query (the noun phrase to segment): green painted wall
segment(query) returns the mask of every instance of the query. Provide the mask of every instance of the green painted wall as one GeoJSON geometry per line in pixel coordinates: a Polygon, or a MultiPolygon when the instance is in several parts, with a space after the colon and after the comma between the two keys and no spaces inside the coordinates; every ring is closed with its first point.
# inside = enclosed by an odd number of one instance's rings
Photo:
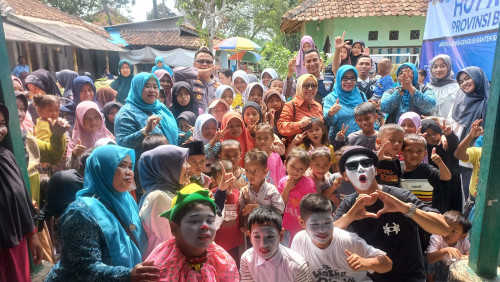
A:
{"type": "Polygon", "coordinates": [[[325,20],[319,22],[319,32],[318,29],[318,21],[313,21],[302,24],[301,31],[302,35],[308,35],[312,36],[316,45],[322,50],[328,35],[333,53],[333,42],[336,35],[341,35],[344,30],[346,31],[345,39],[364,40],[368,47],[394,47],[421,46],[425,24],[425,17],[391,16],[387,17],[342,18],[325,20]],[[389,40],[389,30],[399,30],[399,40],[389,40]],[[410,30],[420,30],[420,38],[417,40],[410,40],[410,30]],[[369,31],[378,31],[378,40],[374,41],[368,41],[368,35],[369,31]]]}

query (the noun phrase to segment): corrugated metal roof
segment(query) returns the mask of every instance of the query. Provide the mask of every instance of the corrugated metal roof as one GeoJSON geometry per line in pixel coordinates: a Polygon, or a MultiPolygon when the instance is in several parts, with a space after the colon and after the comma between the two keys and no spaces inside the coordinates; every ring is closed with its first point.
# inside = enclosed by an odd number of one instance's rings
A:
{"type": "Polygon", "coordinates": [[[62,41],[41,35],[35,33],[25,29],[17,27],[9,23],[3,22],[3,26],[6,40],[11,41],[35,43],[50,45],[70,46],[70,44],[62,41]]]}

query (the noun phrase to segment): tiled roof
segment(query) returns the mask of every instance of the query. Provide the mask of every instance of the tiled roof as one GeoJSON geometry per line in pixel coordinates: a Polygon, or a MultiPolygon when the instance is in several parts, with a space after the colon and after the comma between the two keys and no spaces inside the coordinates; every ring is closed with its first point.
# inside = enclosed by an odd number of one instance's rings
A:
{"type": "MultiPolygon", "coordinates": [[[[145,31],[125,30],[121,30],[120,33],[122,38],[130,45],[157,46],[161,46],[178,47],[182,48],[195,50],[203,45],[200,39],[200,37],[186,34],[178,31],[145,31]]],[[[214,39],[214,45],[218,43],[221,39],[214,39]]]]}
{"type": "Polygon", "coordinates": [[[323,20],[335,18],[381,16],[426,16],[429,0],[399,0],[395,1],[387,0],[304,0],[300,5],[290,10],[283,15],[280,29],[286,33],[292,33],[298,31],[302,22],[323,20]]]}

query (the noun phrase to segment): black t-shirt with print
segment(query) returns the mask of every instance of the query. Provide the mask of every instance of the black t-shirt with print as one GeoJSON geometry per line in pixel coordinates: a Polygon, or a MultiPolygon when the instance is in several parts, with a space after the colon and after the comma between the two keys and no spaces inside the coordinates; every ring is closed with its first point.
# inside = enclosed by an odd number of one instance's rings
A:
{"type": "MultiPolygon", "coordinates": [[[[384,274],[374,273],[369,277],[375,281],[401,281],[410,282],[425,281],[426,277],[425,273],[423,252],[422,251],[418,234],[418,225],[410,218],[405,217],[402,213],[384,213],[378,219],[368,218],[352,222],[349,229],[365,240],[368,244],[385,252],[393,262],[393,266],[391,271],[384,274]]],[[[384,185],[382,191],[392,195],[405,203],[414,203],[418,209],[428,212],[439,212],[425,204],[408,191],[400,188],[384,185]]],[[[337,220],[349,211],[354,204],[358,196],[358,192],[345,197],[335,214],[334,220],[337,220]]],[[[373,205],[365,207],[367,211],[375,213],[384,207],[382,200],[377,200],[373,205]]]]}
{"type": "Polygon", "coordinates": [[[402,175],[401,165],[399,159],[395,159],[393,160],[380,160],[378,164],[377,170],[377,174],[376,179],[378,184],[399,187],[400,185],[400,179],[402,175]]]}

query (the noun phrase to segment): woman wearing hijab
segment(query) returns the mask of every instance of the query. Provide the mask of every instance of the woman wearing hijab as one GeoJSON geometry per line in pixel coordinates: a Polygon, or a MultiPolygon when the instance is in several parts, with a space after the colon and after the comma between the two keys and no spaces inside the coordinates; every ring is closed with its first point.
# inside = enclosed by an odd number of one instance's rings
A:
{"type": "Polygon", "coordinates": [[[451,58],[447,55],[441,54],[434,57],[429,64],[430,68],[429,72],[430,74],[430,82],[427,86],[432,89],[436,96],[436,106],[430,115],[446,118],[449,118],[454,103],[458,100],[460,96],[464,95],[454,77],[451,58]]]}
{"type": "Polygon", "coordinates": [[[251,82],[247,87],[247,88],[244,93],[245,103],[252,101],[259,103],[263,101],[264,92],[265,92],[263,88],[260,83],[255,82],[251,82]]]}
{"type": "Polygon", "coordinates": [[[295,72],[297,77],[298,77],[304,74],[305,74],[309,73],[304,65],[304,52],[311,49],[317,49],[311,36],[307,35],[306,35],[301,38],[299,53],[296,58],[295,57],[296,61],[295,72]]]}
{"type": "Polygon", "coordinates": [[[221,141],[232,139],[237,141],[240,143],[241,151],[241,158],[239,164],[240,167],[244,168],[244,159],[246,152],[254,148],[254,142],[245,125],[242,116],[239,112],[229,112],[225,114],[222,120],[221,128],[228,128],[228,130],[221,141]]]}
{"type": "Polygon", "coordinates": [[[293,99],[284,105],[281,115],[277,123],[277,127],[280,134],[287,137],[291,141],[295,135],[300,134],[304,131],[303,129],[311,123],[310,117],[317,117],[323,121],[323,112],[321,104],[314,100],[318,87],[318,83],[316,77],[311,74],[305,74],[300,76],[297,82],[296,93],[293,99]]]}
{"type": "Polygon", "coordinates": [[[472,66],[463,69],[457,73],[457,81],[461,89],[466,94],[456,101],[452,110],[451,117],[456,123],[454,131],[461,141],[470,131],[470,126],[475,120],[482,119],[481,126],[484,127],[486,117],[487,105],[489,97],[490,88],[490,84],[486,75],[482,69],[478,67],[472,66]]]}
{"type": "Polygon", "coordinates": [[[244,106],[244,102],[243,98],[247,87],[250,83],[248,75],[245,71],[241,70],[238,70],[233,73],[232,78],[233,88],[236,93],[236,95],[232,104],[233,109],[238,109],[244,106]]]}
{"type": "Polygon", "coordinates": [[[126,103],[117,114],[115,118],[115,134],[118,145],[127,147],[135,150],[138,156],[142,153],[142,142],[147,135],[152,134],[161,134],[165,136],[170,144],[177,144],[178,140],[178,129],[175,118],[169,110],[158,100],[159,90],[159,81],[154,75],[147,73],[140,73],[134,77],[126,103]]]}
{"type": "Polygon", "coordinates": [[[333,91],[324,100],[323,117],[326,125],[330,128],[329,133],[329,140],[333,143],[337,133],[341,130],[343,125],[348,126],[345,136],[360,129],[355,121],[354,112],[354,108],[363,102],[367,101],[365,94],[359,90],[356,86],[358,75],[357,70],[351,65],[344,65],[338,69],[336,76],[337,78],[335,82],[333,91]]]}
{"type": "Polygon", "coordinates": [[[430,88],[418,83],[418,72],[416,66],[411,63],[405,63],[397,69],[398,86],[385,92],[382,97],[381,102],[381,111],[389,114],[385,123],[396,123],[401,115],[409,111],[415,112],[420,115],[428,116],[434,108],[436,104],[436,100],[434,92],[430,88]]]}
{"type": "Polygon", "coordinates": [[[155,66],[152,67],[151,73],[154,74],[155,74],[156,71],[162,69],[166,70],[170,75],[171,76],[173,76],[173,72],[171,68],[167,65],[165,65],[163,57],[159,56],[158,55],[155,59],[155,66]]]}
{"type": "Polygon", "coordinates": [[[117,113],[121,108],[123,105],[119,103],[114,101],[109,101],[111,102],[106,103],[102,109],[102,112],[104,116],[106,129],[107,128],[114,136],[114,125],[115,117],[117,113]]]}
{"type": "Polygon", "coordinates": [[[75,123],[75,114],[77,106],[83,101],[92,101],[97,104],[97,99],[96,90],[95,86],[93,82],[89,77],[85,76],[78,76],[73,82],[72,89],[73,97],[73,101],[69,104],[60,107],[60,111],[62,112],[64,117],[67,119],[73,129],[75,123]]]}
{"type": "Polygon", "coordinates": [[[141,263],[147,248],[147,239],[139,217],[137,205],[129,192],[132,183],[135,154],[133,150],[114,145],[106,145],[95,149],[87,160],[84,179],[84,187],[76,195],[77,200],[70,204],[60,219],[58,231],[62,242],[62,258],[49,274],[46,281],[135,281],[143,276],[142,272],[149,274],[149,279],[159,279],[158,268],[148,266],[148,262],[141,263]]]}
{"type": "Polygon", "coordinates": [[[160,83],[161,89],[160,88],[159,100],[168,107],[172,107],[172,92],[173,80],[172,76],[167,70],[163,69],[159,69],[154,72],[154,75],[159,79],[160,83]]]}
{"type": "MultiPolygon", "coordinates": [[[[30,266],[28,254],[28,247],[30,250],[35,264],[40,263],[42,258],[42,247],[36,232],[37,230],[33,218],[37,214],[31,202],[31,198],[24,182],[22,173],[14,156],[8,149],[0,145],[0,186],[2,191],[0,194],[0,222],[2,230],[0,233],[0,281],[31,281],[30,274],[30,266]]],[[[9,113],[7,107],[0,103],[0,143],[8,133],[9,113]]]]}
{"type": "Polygon", "coordinates": [[[98,89],[97,90],[97,102],[100,108],[102,108],[108,103],[114,101],[117,94],[117,91],[111,88],[112,87],[103,86],[98,89]]]}
{"type": "Polygon", "coordinates": [[[172,88],[172,105],[169,109],[176,119],[179,115],[179,114],[185,111],[189,111],[193,112],[197,116],[204,111],[198,108],[195,103],[195,95],[190,84],[184,81],[178,81],[180,82],[175,82],[172,88]]]}
{"type": "Polygon", "coordinates": [[[276,71],[272,68],[267,68],[263,70],[261,74],[261,80],[260,84],[263,88],[265,93],[269,88],[270,86],[270,81],[276,78],[278,78],[278,75],[276,71]]]}
{"type": "Polygon", "coordinates": [[[351,51],[350,56],[350,61],[351,65],[355,67],[359,58],[363,55],[365,47],[365,42],[360,40],[353,43],[351,51]]]}
{"type": "Polygon", "coordinates": [[[158,216],[172,206],[172,200],[176,194],[184,185],[188,184],[189,178],[187,171],[189,168],[187,161],[189,149],[171,145],[162,145],[152,150],[145,152],[141,157],[139,161],[139,172],[141,184],[146,192],[141,201],[139,214],[148,239],[148,248],[145,256],[149,255],[155,247],[164,241],[173,238],[171,233],[168,219],[158,216]]]}
{"type": "Polygon", "coordinates": [[[110,86],[118,92],[116,97],[116,101],[122,104],[124,104],[127,97],[129,93],[131,87],[131,83],[134,76],[133,73],[133,64],[128,60],[124,59],[119,62],[118,67],[118,78],[113,81],[110,86]]]}
{"type": "Polygon", "coordinates": [[[52,95],[61,96],[60,91],[52,74],[48,71],[43,69],[39,69],[31,73],[26,77],[25,84],[29,91],[29,95],[28,99],[30,102],[28,111],[35,126],[39,116],[35,106],[31,101],[36,94],[40,94],[45,95],[45,94],[52,95]]]}
{"type": "Polygon", "coordinates": [[[68,69],[64,69],[56,73],[56,78],[59,83],[63,88],[64,86],[64,91],[62,95],[64,98],[68,98],[71,99],[72,97],[72,87],[74,79],[78,77],[78,73],[75,72],[68,69]]]}

